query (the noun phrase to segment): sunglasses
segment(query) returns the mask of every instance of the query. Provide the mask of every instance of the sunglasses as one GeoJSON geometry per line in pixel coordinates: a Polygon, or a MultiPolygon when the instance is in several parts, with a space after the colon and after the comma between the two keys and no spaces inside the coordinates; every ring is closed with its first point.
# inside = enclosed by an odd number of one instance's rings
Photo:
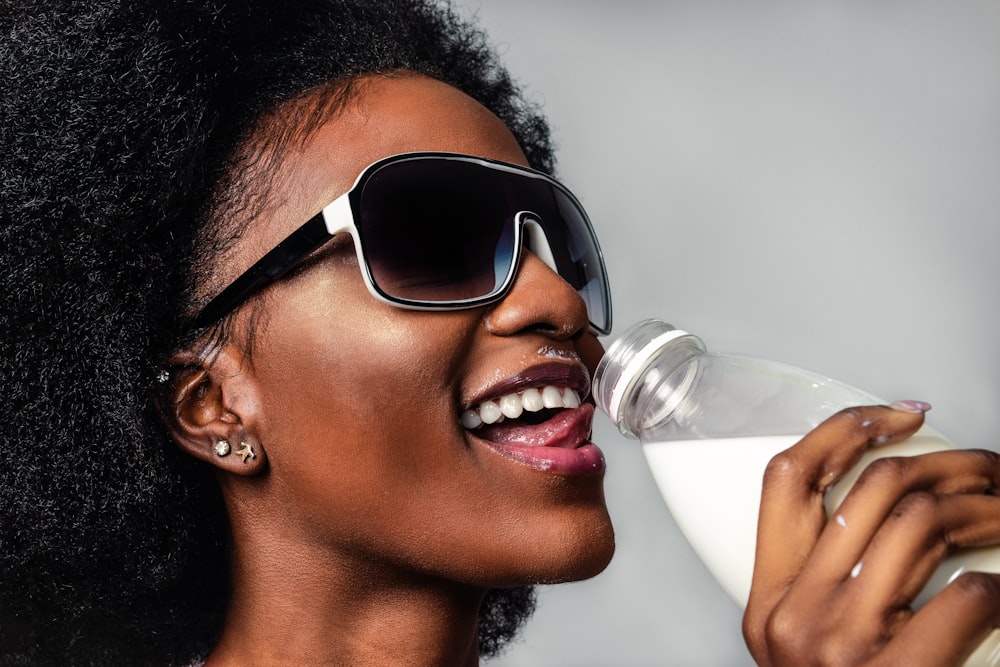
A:
{"type": "Polygon", "coordinates": [[[194,319],[195,328],[214,324],[335,236],[346,232],[352,236],[365,284],[375,298],[398,307],[421,310],[443,310],[472,308],[502,300],[514,282],[524,244],[577,291],[587,307],[590,325],[596,333],[609,334],[611,327],[611,304],[608,278],[596,236],[582,205],[564,186],[541,172],[502,162],[457,154],[428,152],[396,155],[374,162],[359,175],[352,187],[282,241],[208,303],[194,319]]]}

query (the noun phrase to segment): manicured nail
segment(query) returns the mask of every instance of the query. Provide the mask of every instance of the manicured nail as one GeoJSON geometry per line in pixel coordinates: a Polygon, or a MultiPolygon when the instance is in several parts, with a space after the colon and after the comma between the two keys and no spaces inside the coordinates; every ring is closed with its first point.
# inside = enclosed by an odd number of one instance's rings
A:
{"type": "Polygon", "coordinates": [[[888,407],[897,410],[914,413],[925,413],[931,409],[931,405],[927,402],[912,400],[895,401],[888,407]]]}

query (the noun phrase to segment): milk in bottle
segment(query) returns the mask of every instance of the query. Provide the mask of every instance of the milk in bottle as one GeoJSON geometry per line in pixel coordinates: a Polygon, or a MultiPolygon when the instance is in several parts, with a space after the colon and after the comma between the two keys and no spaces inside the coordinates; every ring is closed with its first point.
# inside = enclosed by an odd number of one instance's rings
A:
{"type": "MultiPolygon", "coordinates": [[[[709,353],[699,338],[655,319],[637,324],[611,346],[595,372],[593,391],[598,407],[609,414],[624,435],[639,439],[659,490],[686,539],[726,591],[742,606],[747,603],[753,567],[761,481],[769,460],[843,407],[885,403],[876,397],[826,377],[788,365],[758,359],[709,353]]],[[[858,464],[826,494],[826,508],[832,513],[868,462],[878,457],[915,455],[956,447],[935,430],[926,425],[906,441],[869,450],[858,464]]],[[[917,607],[966,569],[1000,572],[1000,547],[964,550],[946,559],[914,603],[917,607]]],[[[994,631],[966,663],[966,667],[1000,666],[1000,631],[994,631]]]]}

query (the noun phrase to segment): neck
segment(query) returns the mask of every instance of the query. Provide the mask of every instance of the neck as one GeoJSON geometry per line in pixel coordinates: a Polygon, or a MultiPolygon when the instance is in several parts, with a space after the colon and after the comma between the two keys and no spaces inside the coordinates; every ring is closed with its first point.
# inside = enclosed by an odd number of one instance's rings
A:
{"type": "Polygon", "coordinates": [[[339,560],[328,552],[312,553],[300,547],[292,551],[274,543],[250,544],[237,538],[233,572],[233,592],[222,636],[206,663],[210,667],[233,665],[286,665],[290,664],[329,665],[383,665],[387,664],[472,666],[478,664],[478,611],[485,591],[448,582],[393,572],[390,568],[339,560]]]}

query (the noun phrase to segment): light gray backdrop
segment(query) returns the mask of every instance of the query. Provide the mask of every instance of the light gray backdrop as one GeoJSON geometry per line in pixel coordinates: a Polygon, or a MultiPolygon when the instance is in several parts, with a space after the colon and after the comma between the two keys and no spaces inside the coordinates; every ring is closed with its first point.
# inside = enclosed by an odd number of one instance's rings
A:
{"type": "MultiPolygon", "coordinates": [[[[963,446],[1000,446],[1000,219],[1000,2],[992,0],[778,2],[589,0],[461,0],[464,12],[478,15],[509,67],[551,119],[559,149],[561,178],[580,196],[599,230],[612,278],[616,310],[615,337],[637,319],[655,315],[702,336],[711,349],[777,359],[822,372],[889,399],[914,398],[932,402],[931,422],[963,446]]],[[[636,444],[623,439],[604,418],[595,431],[609,461],[608,496],[618,533],[618,552],[609,570],[592,581],[543,589],[540,609],[521,641],[494,666],[734,666],[750,664],[739,633],[740,613],[692,555],[658,498],[636,444]]]]}

